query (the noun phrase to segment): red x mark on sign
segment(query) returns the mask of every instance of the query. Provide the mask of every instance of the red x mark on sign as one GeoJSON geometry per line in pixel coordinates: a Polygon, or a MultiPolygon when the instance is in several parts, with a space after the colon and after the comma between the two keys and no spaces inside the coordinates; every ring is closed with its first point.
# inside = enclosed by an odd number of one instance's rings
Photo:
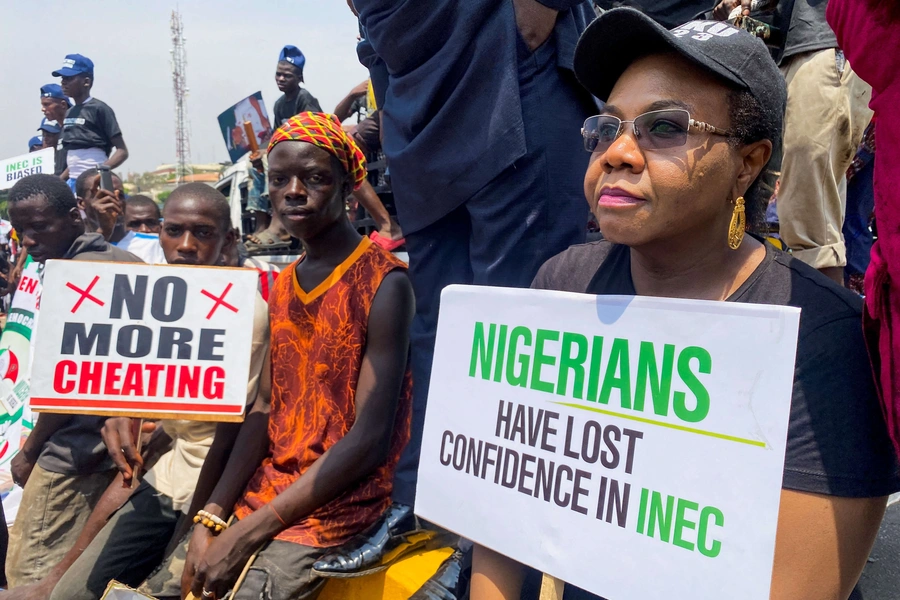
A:
{"type": "Polygon", "coordinates": [[[230,282],[220,296],[218,297],[211,293],[205,290],[205,289],[200,292],[216,302],[215,303],[206,317],[207,321],[211,318],[219,306],[223,306],[228,309],[236,313],[238,312],[238,309],[223,300],[233,286],[230,282]]]}
{"type": "Polygon", "coordinates": [[[81,289],[69,282],[65,283],[67,287],[82,295],[80,297],[71,310],[73,314],[78,310],[85,299],[90,300],[100,306],[104,306],[104,302],[91,295],[91,291],[99,280],[99,276],[95,276],[91,283],[87,287],[84,291],[81,289]]]}

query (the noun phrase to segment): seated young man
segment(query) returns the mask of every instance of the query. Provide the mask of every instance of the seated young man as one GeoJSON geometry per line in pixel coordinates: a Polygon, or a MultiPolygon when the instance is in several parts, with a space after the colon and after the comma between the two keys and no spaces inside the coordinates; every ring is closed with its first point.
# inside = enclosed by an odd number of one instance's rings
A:
{"type": "Polygon", "coordinates": [[[222,475],[203,510],[223,520],[233,511],[237,520],[220,533],[195,524],[182,582],[199,598],[224,598],[230,589],[235,600],[266,598],[272,600],[316,598],[325,582],[311,570],[318,556],[374,523],[390,504],[393,470],[409,436],[411,377],[407,366],[409,330],[415,303],[404,263],[357,233],[346,216],[344,201],[365,178],[365,158],[331,115],[306,112],[292,118],[275,133],[269,146],[269,188],[273,207],[292,235],[302,240],[306,253],[276,280],[269,301],[271,330],[272,378],[271,404],[260,397],[242,426],[227,466],[207,461],[203,472],[217,468],[222,475]],[[243,569],[254,555],[252,565],[239,589],[231,590],[243,569]]]}
{"type": "MultiPolygon", "coordinates": [[[[43,413],[19,453],[11,462],[10,468],[14,482],[24,487],[21,506],[11,533],[6,565],[10,587],[16,587],[40,580],[57,564],[73,545],[94,507],[115,475],[115,470],[104,446],[100,431],[105,420],[101,417],[43,413]]],[[[73,194],[65,183],[55,176],[43,174],[22,178],[9,191],[9,213],[11,223],[20,236],[24,250],[36,261],[42,263],[50,259],[97,261],[140,262],[134,255],[109,245],[98,233],[87,233],[73,194]]]]}
{"type": "MultiPolygon", "coordinates": [[[[80,537],[78,547],[87,546],[71,565],[53,571],[65,573],[52,589],[51,600],[97,600],[112,578],[132,586],[140,584],[161,561],[183,511],[188,508],[203,464],[217,430],[217,423],[189,420],[163,420],[158,423],[150,448],[170,447],[147,473],[144,479],[122,508],[109,518],[109,510],[98,518],[108,521],[92,540],[80,537]]],[[[160,240],[168,264],[216,266],[223,254],[228,254],[236,242],[227,199],[213,188],[197,182],[178,187],[167,200],[160,240]]],[[[143,459],[136,451],[131,430],[132,419],[115,418],[106,420],[102,436],[121,475],[111,486],[111,495],[124,483],[129,485],[136,466],[143,465],[143,459]]],[[[269,396],[268,376],[262,377],[269,344],[268,311],[265,303],[258,295],[253,324],[250,376],[247,391],[249,403],[255,401],[258,395],[269,396]]]]}

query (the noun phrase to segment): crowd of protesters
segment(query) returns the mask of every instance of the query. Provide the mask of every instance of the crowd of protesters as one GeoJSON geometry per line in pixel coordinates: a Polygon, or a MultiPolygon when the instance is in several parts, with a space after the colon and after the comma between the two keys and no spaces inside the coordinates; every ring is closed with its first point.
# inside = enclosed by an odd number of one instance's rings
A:
{"type": "MultiPolygon", "coordinates": [[[[327,114],[303,83],[304,53],[286,44],[276,61],[275,131],[265,151],[246,156],[252,180],[247,199],[256,227],[243,241],[225,196],[197,182],[176,187],[162,209],[143,195],[127,198],[117,176],[108,190],[102,175],[129,158],[113,109],[91,96],[95,64],[73,53],[40,91],[44,121],[28,149],[55,148],[55,173],[22,178],[8,193],[12,233],[30,258],[253,267],[260,272],[245,420],[238,425],[162,419],[137,431],[131,419],[43,414],[12,464],[13,479],[25,489],[5,560],[8,588],[0,599],[98,599],[113,578],[156,598],[313,599],[332,577],[364,576],[430,541],[456,548],[413,599],[535,598],[538,574],[502,555],[438,531],[415,517],[416,480],[442,288],[457,283],[782,305],[802,308],[770,598],[795,600],[850,599],[878,533],[889,495],[900,490],[900,333],[898,199],[900,164],[900,11],[888,0],[844,0],[753,3],[748,0],[638,0],[625,7],[603,0],[470,0],[464,12],[455,0],[419,3],[347,0],[361,30],[357,53],[371,75],[327,114]],[[396,216],[389,214],[366,167],[367,159],[386,159],[396,216]],[[304,252],[281,273],[246,255],[248,250],[304,252]],[[357,202],[374,218],[375,232],[362,236],[346,210],[357,202]],[[405,243],[408,265],[390,253],[405,243]],[[342,122],[359,110],[365,117],[352,127],[342,122]]],[[[569,585],[565,598],[598,598],[569,585]]]]}

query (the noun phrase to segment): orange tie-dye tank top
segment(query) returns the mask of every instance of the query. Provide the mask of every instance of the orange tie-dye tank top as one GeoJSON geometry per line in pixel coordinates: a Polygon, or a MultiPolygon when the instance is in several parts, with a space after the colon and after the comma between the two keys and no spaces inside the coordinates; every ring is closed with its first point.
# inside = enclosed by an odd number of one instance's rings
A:
{"type": "MultiPolygon", "coordinates": [[[[269,453],[249,482],[242,497],[235,506],[235,515],[241,519],[259,509],[300,478],[316,460],[348,433],[355,420],[355,397],[366,341],[369,315],[374,297],[385,275],[396,269],[406,269],[406,264],[364,237],[356,249],[325,281],[307,294],[297,282],[295,261],[274,283],[269,300],[271,334],[272,396],[268,431],[270,442],[269,453]]],[[[411,411],[411,375],[408,369],[401,389],[388,459],[369,476],[341,495],[281,532],[276,539],[317,547],[327,547],[341,544],[374,522],[390,504],[393,474],[401,452],[409,438],[411,411]]]]}

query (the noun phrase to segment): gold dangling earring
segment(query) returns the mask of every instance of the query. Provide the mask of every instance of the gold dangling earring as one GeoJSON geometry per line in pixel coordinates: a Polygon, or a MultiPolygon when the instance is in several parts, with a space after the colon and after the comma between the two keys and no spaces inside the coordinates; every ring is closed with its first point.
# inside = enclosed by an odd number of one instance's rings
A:
{"type": "Polygon", "coordinates": [[[746,225],[745,212],[745,202],[743,197],[738,197],[735,202],[735,205],[731,219],[728,235],[728,245],[733,250],[737,250],[740,246],[743,240],[746,225]]]}

